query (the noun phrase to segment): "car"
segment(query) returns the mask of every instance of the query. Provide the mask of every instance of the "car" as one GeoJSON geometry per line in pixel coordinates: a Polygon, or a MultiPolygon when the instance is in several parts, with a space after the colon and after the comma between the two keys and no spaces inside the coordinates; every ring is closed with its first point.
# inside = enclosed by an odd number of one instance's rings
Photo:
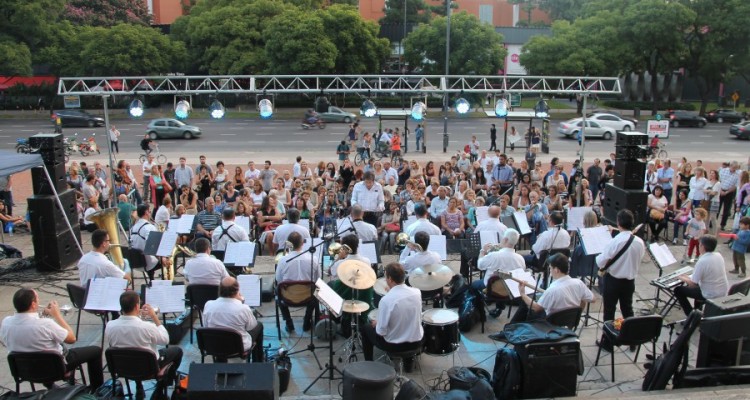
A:
{"type": "Polygon", "coordinates": [[[635,118],[622,115],[620,112],[608,110],[596,110],[598,111],[594,111],[591,113],[587,114],[587,118],[589,118],[595,114],[609,114],[619,118],[633,123],[633,127],[637,127],[639,121],[635,118]]]}
{"type": "Polygon", "coordinates": [[[170,138],[174,138],[181,137],[185,139],[191,139],[201,135],[202,131],[198,127],[186,124],[184,122],[171,118],[162,118],[153,120],[148,124],[147,133],[151,139],[170,138]]]}
{"type": "Polygon", "coordinates": [[[735,111],[728,109],[716,109],[708,112],[705,116],[706,120],[710,122],[715,122],[719,123],[728,122],[737,123],[741,122],[745,119],[746,115],[743,113],[735,111]]]}
{"type": "Polygon", "coordinates": [[[329,106],[328,112],[319,113],[319,117],[325,122],[339,122],[350,123],[356,119],[356,115],[354,114],[333,106],[329,106]]]}
{"type": "Polygon", "coordinates": [[[685,111],[677,110],[668,113],[668,117],[670,122],[670,126],[675,127],[684,126],[703,127],[707,124],[707,120],[705,118],[700,116],[695,113],[685,111]]]}
{"type": "MultiPolygon", "coordinates": [[[[601,126],[598,122],[587,120],[585,134],[586,138],[599,137],[608,140],[612,139],[616,131],[614,128],[601,126]]],[[[576,118],[560,123],[558,127],[558,133],[569,138],[575,138],[583,125],[582,119],[576,118]]]]}
{"type": "Polygon", "coordinates": [[[635,123],[629,120],[623,118],[617,115],[612,113],[597,112],[586,116],[587,120],[594,121],[605,127],[613,128],[617,131],[630,131],[634,129],[636,125],[635,123]]]}
{"type": "Polygon", "coordinates": [[[736,136],[740,139],[750,139],[750,121],[746,121],[738,124],[735,124],[730,127],[729,132],[732,135],[736,136]]]}
{"type": "Polygon", "coordinates": [[[54,126],[56,122],[57,117],[60,117],[62,126],[65,127],[71,127],[75,126],[82,127],[93,127],[104,126],[105,122],[103,118],[94,115],[82,110],[55,110],[51,115],[51,121],[54,126]]]}

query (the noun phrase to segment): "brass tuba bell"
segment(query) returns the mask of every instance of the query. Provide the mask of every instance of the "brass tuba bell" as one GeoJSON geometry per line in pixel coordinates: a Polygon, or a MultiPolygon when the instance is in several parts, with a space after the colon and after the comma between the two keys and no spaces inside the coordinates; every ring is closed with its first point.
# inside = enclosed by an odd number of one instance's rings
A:
{"type": "Polygon", "coordinates": [[[413,248],[420,252],[424,251],[423,250],[420,245],[410,240],[410,236],[404,232],[400,232],[396,237],[396,244],[399,248],[403,249],[403,248],[408,246],[413,248]]]}
{"type": "Polygon", "coordinates": [[[341,243],[336,242],[332,242],[329,246],[327,250],[328,254],[333,258],[337,257],[342,247],[341,243]]]}
{"type": "Polygon", "coordinates": [[[117,215],[119,210],[117,207],[113,207],[98,211],[88,216],[86,219],[96,224],[98,228],[107,231],[110,241],[110,246],[109,253],[114,264],[118,265],[120,268],[124,268],[125,264],[119,240],[117,215]]]}

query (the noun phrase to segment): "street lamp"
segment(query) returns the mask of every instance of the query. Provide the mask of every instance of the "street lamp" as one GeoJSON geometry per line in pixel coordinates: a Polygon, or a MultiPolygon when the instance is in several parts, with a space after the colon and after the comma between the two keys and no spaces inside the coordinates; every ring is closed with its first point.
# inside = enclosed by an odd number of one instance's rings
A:
{"type": "Polygon", "coordinates": [[[470,109],[470,103],[465,98],[461,97],[456,101],[455,106],[456,112],[460,115],[464,115],[468,113],[470,109]]]}
{"type": "Polygon", "coordinates": [[[188,101],[184,100],[180,100],[175,106],[175,114],[178,119],[184,119],[188,118],[190,110],[190,105],[188,101]]]}
{"type": "Polygon", "coordinates": [[[360,111],[362,116],[369,118],[376,116],[378,112],[375,103],[373,102],[368,98],[362,104],[360,111]]]}
{"type": "Polygon", "coordinates": [[[273,113],[273,103],[268,99],[261,99],[258,105],[261,119],[269,119],[272,117],[273,113]]]}
{"type": "Polygon", "coordinates": [[[210,116],[215,119],[220,119],[224,117],[225,115],[225,108],[222,104],[218,99],[214,99],[209,108],[210,116]]]}
{"type": "Polygon", "coordinates": [[[538,118],[547,118],[549,115],[549,107],[546,101],[542,98],[541,98],[534,107],[535,116],[538,118]]]}
{"type": "Polygon", "coordinates": [[[508,102],[505,98],[501,98],[498,100],[496,100],[495,111],[495,115],[499,118],[503,118],[507,116],[508,114],[508,109],[509,107],[508,102]]]}
{"type": "Polygon", "coordinates": [[[426,107],[424,103],[422,102],[417,102],[413,104],[411,111],[411,116],[413,120],[417,121],[421,121],[424,119],[426,112],[426,107]]]}
{"type": "Polygon", "coordinates": [[[130,103],[128,111],[131,117],[138,118],[142,117],[144,113],[144,107],[143,103],[140,99],[136,98],[130,103]]]}

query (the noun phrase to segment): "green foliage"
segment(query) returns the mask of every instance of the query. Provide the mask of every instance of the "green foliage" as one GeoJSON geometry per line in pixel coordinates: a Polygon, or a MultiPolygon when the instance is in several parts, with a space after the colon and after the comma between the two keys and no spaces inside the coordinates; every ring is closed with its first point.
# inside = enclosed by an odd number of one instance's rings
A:
{"type": "Polygon", "coordinates": [[[538,7],[549,15],[550,19],[554,21],[563,19],[572,22],[581,15],[583,4],[589,0],[538,0],[538,7]]]}
{"type": "MultiPolygon", "coordinates": [[[[450,74],[467,74],[484,75],[495,74],[503,65],[503,61],[507,51],[502,45],[503,38],[491,25],[480,22],[477,17],[463,11],[451,16],[451,30],[450,57],[451,63],[450,74]]],[[[410,66],[419,66],[428,74],[443,74],[445,69],[446,27],[447,18],[443,17],[433,19],[432,23],[421,25],[408,35],[405,41],[405,57],[410,66]]]]}
{"type": "Polygon", "coordinates": [[[31,53],[27,45],[23,43],[14,43],[10,41],[0,41],[0,54],[4,55],[0,59],[0,75],[31,75],[31,53]]]}
{"type": "MultiPolygon", "coordinates": [[[[642,110],[651,109],[654,103],[643,101],[629,101],[611,100],[609,101],[604,101],[602,104],[607,107],[625,110],[631,110],[635,108],[638,108],[642,110]]],[[[679,110],[694,111],[696,108],[694,103],[686,102],[656,102],[656,110],[666,110],[670,109],[679,110]]]]}
{"type": "Polygon", "coordinates": [[[387,6],[384,10],[385,15],[379,21],[380,24],[404,24],[404,4],[406,1],[406,11],[407,23],[429,23],[432,17],[432,7],[426,4],[424,0],[387,0],[387,6]]]}
{"type": "Polygon", "coordinates": [[[300,74],[331,73],[335,69],[338,52],[335,45],[325,33],[323,21],[318,13],[310,13],[299,10],[295,10],[278,15],[271,22],[265,32],[266,41],[265,52],[269,65],[267,71],[272,74],[300,74]]]}
{"type": "Polygon", "coordinates": [[[323,22],[324,31],[337,50],[337,55],[333,72],[340,74],[356,74],[379,73],[382,61],[386,59],[390,53],[390,45],[388,39],[378,37],[379,26],[373,22],[363,20],[356,8],[344,5],[334,5],[316,12],[323,22]]]}
{"type": "Polygon", "coordinates": [[[24,43],[32,53],[45,46],[47,41],[55,36],[55,24],[63,10],[65,0],[0,0],[0,38],[9,39],[17,43],[24,43]]]}
{"type": "Polygon", "coordinates": [[[128,23],[144,25],[149,25],[151,19],[145,1],[119,0],[69,0],[65,6],[64,18],[78,25],[101,26],[111,26],[121,23],[128,23]]]}

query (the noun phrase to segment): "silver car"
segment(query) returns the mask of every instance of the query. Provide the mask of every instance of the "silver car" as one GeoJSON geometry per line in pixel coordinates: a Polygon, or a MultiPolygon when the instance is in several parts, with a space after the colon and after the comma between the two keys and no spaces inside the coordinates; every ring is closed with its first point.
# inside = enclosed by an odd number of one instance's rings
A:
{"type": "MultiPolygon", "coordinates": [[[[586,125],[585,134],[586,138],[590,138],[599,137],[608,140],[612,139],[616,131],[614,128],[601,126],[598,122],[587,120],[586,125]]],[[[583,125],[581,118],[576,118],[560,123],[558,127],[558,133],[569,138],[576,138],[583,125]]]]}
{"type": "Polygon", "coordinates": [[[632,121],[624,119],[619,116],[613,114],[607,113],[595,113],[589,117],[588,115],[587,120],[599,123],[601,126],[613,128],[616,131],[630,131],[634,129],[635,125],[632,121]]]}
{"type": "Polygon", "coordinates": [[[162,118],[152,120],[147,127],[147,133],[152,140],[163,138],[177,138],[181,137],[185,139],[191,139],[197,136],[200,136],[202,132],[198,127],[186,124],[184,122],[171,118],[162,118]]]}

